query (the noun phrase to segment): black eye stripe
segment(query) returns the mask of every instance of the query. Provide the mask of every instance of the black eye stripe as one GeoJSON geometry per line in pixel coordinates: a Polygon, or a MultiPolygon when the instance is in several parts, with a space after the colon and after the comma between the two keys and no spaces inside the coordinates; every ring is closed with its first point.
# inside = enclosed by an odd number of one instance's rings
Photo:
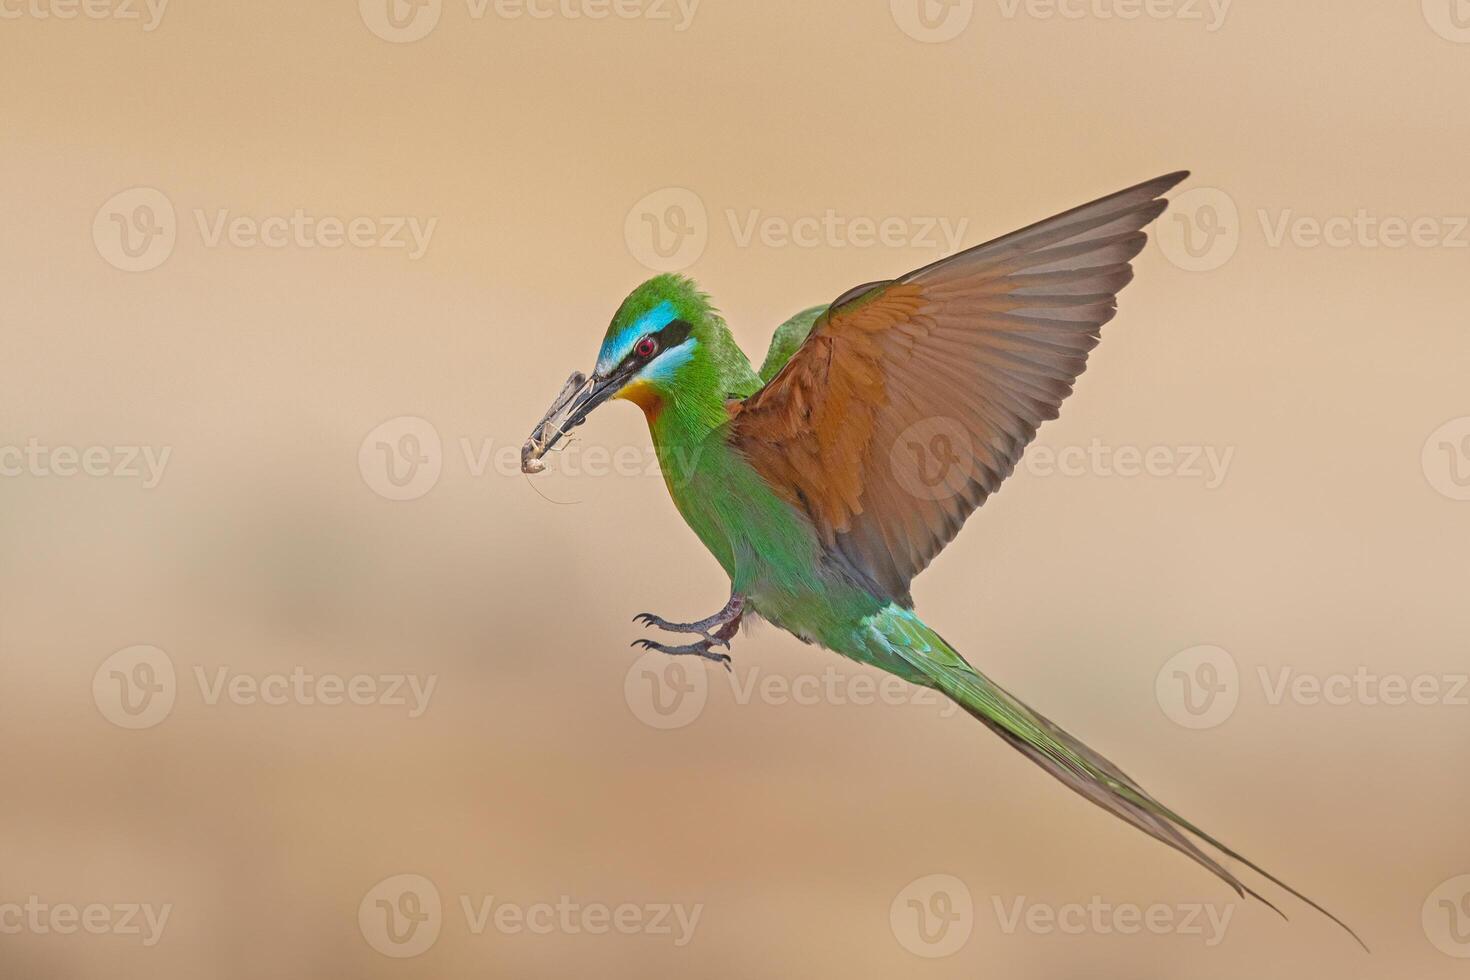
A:
{"type": "MultiPolygon", "coordinates": [[[[692,326],[686,321],[677,319],[672,321],[660,330],[643,338],[652,337],[657,343],[657,347],[648,360],[655,358],[667,350],[683,343],[692,332],[692,326]]],[[[635,344],[635,350],[625,358],[624,364],[628,365],[645,359],[639,356],[636,351],[638,345],[642,339],[635,344]]]]}
{"type": "Polygon", "coordinates": [[[686,321],[675,319],[654,335],[659,342],[660,350],[665,350],[677,346],[687,339],[692,331],[692,326],[686,321]]]}

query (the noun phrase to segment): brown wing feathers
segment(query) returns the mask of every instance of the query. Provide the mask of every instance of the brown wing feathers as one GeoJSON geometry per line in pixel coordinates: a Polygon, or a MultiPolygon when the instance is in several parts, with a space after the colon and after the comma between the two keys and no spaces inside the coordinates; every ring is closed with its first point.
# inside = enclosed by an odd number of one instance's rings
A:
{"type": "Polygon", "coordinates": [[[820,318],[805,343],[771,382],[733,410],[731,439],[772,486],[809,514],[830,550],[887,596],[907,602],[909,581],[953,538],[966,518],[1010,474],[1041,422],[1054,417],[1116,307],[1116,294],[1133,277],[1129,263],[1147,240],[1141,229],[1167,206],[1159,196],[1187,175],[1176,173],[1130,188],[914,271],[889,284],[849,290],[820,318]],[[938,446],[950,457],[926,462],[953,468],[938,489],[914,482],[928,449],[938,446]]]}

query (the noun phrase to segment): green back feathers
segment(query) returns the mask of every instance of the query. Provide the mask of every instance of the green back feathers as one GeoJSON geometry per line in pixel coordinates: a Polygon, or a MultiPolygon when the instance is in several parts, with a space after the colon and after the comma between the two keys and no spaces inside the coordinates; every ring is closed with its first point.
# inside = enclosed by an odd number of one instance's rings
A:
{"type": "Polygon", "coordinates": [[[783,323],[776,330],[763,363],[758,373],[761,381],[768,382],[775,376],[806,339],[816,321],[827,308],[827,305],[819,305],[800,312],[783,323]]]}

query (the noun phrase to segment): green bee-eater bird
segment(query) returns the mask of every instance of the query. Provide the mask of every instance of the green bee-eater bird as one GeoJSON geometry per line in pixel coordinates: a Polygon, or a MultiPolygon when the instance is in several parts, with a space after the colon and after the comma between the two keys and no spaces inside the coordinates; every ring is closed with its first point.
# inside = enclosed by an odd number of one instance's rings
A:
{"type": "Polygon", "coordinates": [[[909,583],[958,532],[964,520],[1010,475],[1041,422],[1056,417],[1133,273],[1130,263],[1146,243],[1143,228],[1166,209],[1163,194],[1188,175],[1182,171],[1139,184],[893,279],[861,285],[780,325],[760,371],[754,370],[707,297],[687,278],[661,274],[633,290],[611,320],[590,379],[575,373],[523,450],[523,468],[532,473],[563,434],[609,398],[632,401],[644,409],[667,486],[680,513],[731,578],[729,603],[709,618],[684,624],[642,613],[645,624],[700,638],[678,647],[640,639],[650,649],[730,664],[727,650],[743,616],[755,614],[802,639],[943,693],[1074,791],[1204,866],[1236,890],[1270,904],[1202,848],[1207,845],[1241,862],[1346,927],[1330,913],[1161,804],[1115,765],[981,674],[913,611],[909,583]]]}

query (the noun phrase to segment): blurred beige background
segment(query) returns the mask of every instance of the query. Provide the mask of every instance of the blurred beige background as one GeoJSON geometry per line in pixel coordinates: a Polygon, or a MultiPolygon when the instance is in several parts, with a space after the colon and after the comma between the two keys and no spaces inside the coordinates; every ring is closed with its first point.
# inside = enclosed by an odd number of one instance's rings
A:
{"type": "Polygon", "coordinates": [[[1470,19],[1462,3],[972,3],[587,0],[281,3],[0,0],[0,773],[0,975],[19,978],[692,976],[1258,978],[1463,977],[1470,952],[1470,687],[1470,336],[1467,312],[1470,19]],[[612,309],[655,266],[685,268],[710,290],[753,358],[790,312],[944,255],[946,228],[968,245],[1179,166],[1193,169],[1077,390],[1022,468],[916,585],[919,610],[983,669],[1113,758],[1159,796],[1354,924],[1373,954],[1276,889],[1289,924],[1066,791],[970,720],[876,683],[876,675],[766,628],[736,642],[736,674],[636,659],[634,612],[699,617],[724,601],[726,584],[649,473],[644,421],[626,404],[601,412],[535,484],[515,472],[514,452],[569,370],[588,368],[612,309]]]}

